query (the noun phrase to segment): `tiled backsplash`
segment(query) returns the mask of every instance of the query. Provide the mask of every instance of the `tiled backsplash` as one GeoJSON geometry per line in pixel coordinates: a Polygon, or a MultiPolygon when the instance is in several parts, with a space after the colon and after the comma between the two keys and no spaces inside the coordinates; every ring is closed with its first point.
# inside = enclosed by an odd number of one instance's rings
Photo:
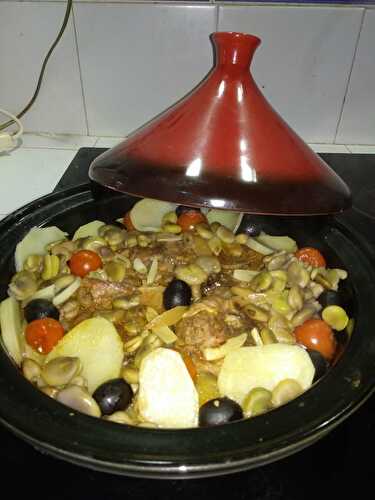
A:
{"type": "MultiPolygon", "coordinates": [[[[254,58],[253,71],[255,79],[270,102],[297,132],[308,142],[356,144],[375,144],[375,10],[357,6],[307,6],[211,3],[207,2],[182,2],[160,3],[86,0],[75,2],[69,25],[47,68],[39,98],[30,112],[22,120],[27,131],[124,136],[181,97],[203,78],[212,65],[212,51],[207,35],[216,30],[244,31],[260,36],[263,41],[254,58]]],[[[65,10],[65,1],[0,1],[0,106],[16,113],[23,107],[33,93],[43,57],[60,29],[65,10]]]]}

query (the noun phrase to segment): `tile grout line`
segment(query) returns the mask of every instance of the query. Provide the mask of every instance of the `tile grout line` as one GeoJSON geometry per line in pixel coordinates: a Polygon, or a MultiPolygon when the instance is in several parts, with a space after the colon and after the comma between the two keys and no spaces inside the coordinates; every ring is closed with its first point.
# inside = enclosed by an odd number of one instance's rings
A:
{"type": "Polygon", "coordinates": [[[215,31],[218,31],[219,29],[219,10],[220,6],[218,4],[214,4],[215,6],[215,31]]]}
{"type": "Polygon", "coordinates": [[[78,38],[76,25],[75,18],[75,12],[74,5],[73,3],[72,12],[72,16],[74,32],[75,43],[77,58],[79,72],[79,76],[81,85],[81,91],[83,104],[85,121],[86,127],[86,135],[89,136],[89,126],[87,108],[83,82],[81,65],[80,56],[78,45],[78,38]]]}
{"type": "MultiPolygon", "coordinates": [[[[73,147],[75,146],[68,147],[64,147],[42,146],[21,146],[21,148],[19,149],[26,150],[39,150],[46,151],[44,150],[63,151],[78,151],[79,147],[73,147]]],[[[86,147],[84,146],[79,146],[82,147],[86,147]]],[[[93,147],[91,146],[90,146],[88,147],[93,147]]]]}
{"type": "Polygon", "coordinates": [[[342,120],[344,111],[344,109],[347,98],[349,88],[352,74],[357,54],[361,35],[363,27],[366,11],[364,7],[362,15],[359,29],[356,41],[353,57],[351,64],[347,81],[344,95],[337,124],[333,143],[336,143],[337,138],[342,120]]]}

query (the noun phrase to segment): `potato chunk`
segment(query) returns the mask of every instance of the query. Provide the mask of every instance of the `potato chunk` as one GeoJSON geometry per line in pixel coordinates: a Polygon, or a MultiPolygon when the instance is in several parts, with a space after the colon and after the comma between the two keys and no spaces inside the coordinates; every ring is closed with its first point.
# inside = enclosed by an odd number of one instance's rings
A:
{"type": "Polygon", "coordinates": [[[46,359],[46,363],[59,356],[78,357],[82,364],[82,370],[81,375],[87,380],[89,392],[92,394],[99,385],[109,380],[119,377],[122,365],[124,353],[123,350],[123,344],[117,331],[111,322],[104,318],[100,317],[96,317],[82,321],[65,335],[48,355],[46,359]]]}
{"type": "Polygon", "coordinates": [[[180,354],[173,350],[159,347],[144,358],[140,367],[138,408],[141,415],[145,420],[161,427],[177,428],[196,427],[198,422],[198,394],[191,378],[180,354]]]}
{"type": "Polygon", "coordinates": [[[46,227],[41,228],[37,227],[33,227],[16,246],[15,257],[15,266],[17,271],[21,271],[23,268],[23,264],[29,255],[44,255],[47,253],[46,248],[49,244],[65,239],[68,234],[54,226],[46,227]]]}
{"type": "Polygon", "coordinates": [[[308,389],[312,383],[315,371],[313,364],[306,350],[299,346],[278,343],[259,346],[242,347],[229,353],[225,358],[218,377],[218,385],[220,394],[235,400],[241,405],[246,396],[253,388],[260,387],[272,391],[283,379],[293,379],[297,381],[303,390],[308,389]]]}

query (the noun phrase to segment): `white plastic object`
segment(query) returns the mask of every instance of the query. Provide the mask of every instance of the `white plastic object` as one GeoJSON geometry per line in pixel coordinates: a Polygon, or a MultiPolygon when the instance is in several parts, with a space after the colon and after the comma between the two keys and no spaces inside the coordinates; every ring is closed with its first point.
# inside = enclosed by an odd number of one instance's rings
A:
{"type": "Polygon", "coordinates": [[[16,145],[16,143],[13,138],[10,134],[0,134],[0,153],[2,152],[6,152],[12,150],[16,145]]]}
{"type": "Polygon", "coordinates": [[[17,140],[23,133],[23,127],[21,122],[16,116],[9,112],[1,108],[0,109],[0,113],[5,115],[10,118],[16,123],[18,127],[18,131],[14,134],[2,133],[0,131],[0,153],[9,151],[15,148],[17,144],[17,140]]]}

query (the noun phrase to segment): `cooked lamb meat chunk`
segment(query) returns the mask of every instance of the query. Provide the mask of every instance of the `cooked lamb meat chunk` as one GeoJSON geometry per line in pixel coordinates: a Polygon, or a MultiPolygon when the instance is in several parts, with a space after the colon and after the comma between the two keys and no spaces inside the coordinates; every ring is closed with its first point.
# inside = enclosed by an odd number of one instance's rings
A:
{"type": "Polygon", "coordinates": [[[188,312],[176,326],[176,334],[178,338],[178,343],[185,348],[189,352],[200,351],[207,347],[216,347],[222,344],[229,338],[250,330],[254,326],[253,322],[238,310],[231,300],[224,299],[217,295],[212,295],[192,305],[188,312]]]}
{"type": "Polygon", "coordinates": [[[245,246],[241,246],[241,255],[233,255],[224,247],[222,252],[220,253],[219,258],[221,265],[224,270],[245,269],[258,270],[262,265],[264,256],[245,246]]]}
{"type": "Polygon", "coordinates": [[[113,299],[117,297],[129,297],[136,294],[141,282],[138,278],[128,277],[123,282],[117,283],[91,278],[85,278],[83,279],[77,295],[80,302],[84,308],[92,307],[95,309],[110,309],[113,299]]]}
{"type": "Polygon", "coordinates": [[[176,328],[176,334],[181,342],[193,350],[196,348],[215,347],[225,342],[229,334],[227,326],[223,320],[222,315],[212,314],[202,311],[193,316],[183,318],[178,324],[176,328]]]}
{"type": "Polygon", "coordinates": [[[201,289],[201,293],[205,296],[210,295],[216,293],[220,290],[223,290],[224,288],[228,289],[236,284],[236,282],[230,274],[221,272],[221,273],[210,274],[206,282],[202,284],[201,289]]]}

